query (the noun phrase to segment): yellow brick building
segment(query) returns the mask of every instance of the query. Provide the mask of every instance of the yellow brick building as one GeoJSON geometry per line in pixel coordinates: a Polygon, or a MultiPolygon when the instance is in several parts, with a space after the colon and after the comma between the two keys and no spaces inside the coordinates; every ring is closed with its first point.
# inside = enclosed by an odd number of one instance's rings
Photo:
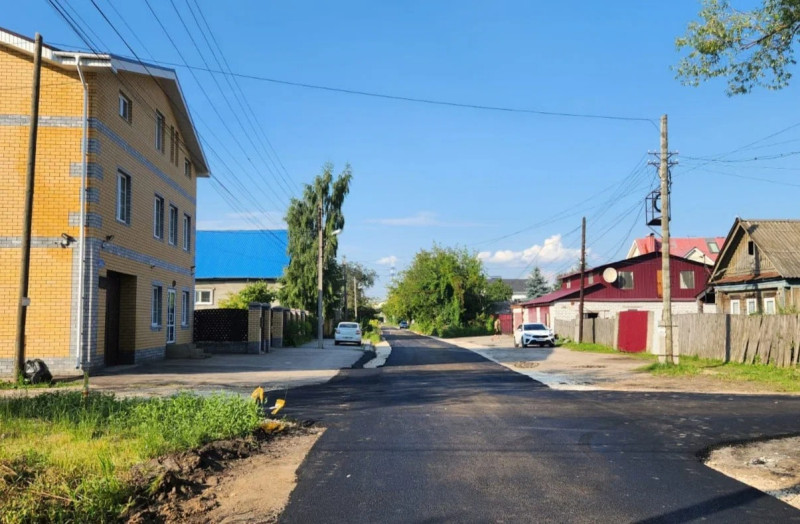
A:
{"type": "MultiPolygon", "coordinates": [[[[164,358],[168,344],[183,345],[192,342],[192,321],[197,178],[209,176],[206,160],[174,71],[108,55],[66,52],[44,45],[42,53],[41,90],[32,229],[30,284],[27,318],[26,358],[42,358],[56,374],[164,358]]],[[[0,268],[0,376],[9,376],[13,371],[30,110],[34,44],[31,39],[0,29],[0,268]]]]}

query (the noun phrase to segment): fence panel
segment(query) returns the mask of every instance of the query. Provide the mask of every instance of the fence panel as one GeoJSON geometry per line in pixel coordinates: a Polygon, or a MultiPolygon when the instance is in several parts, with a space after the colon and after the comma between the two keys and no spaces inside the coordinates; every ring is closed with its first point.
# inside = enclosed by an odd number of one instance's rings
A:
{"type": "Polygon", "coordinates": [[[675,315],[674,320],[678,330],[677,342],[679,354],[740,363],[770,363],[778,366],[785,367],[797,365],[800,340],[800,315],[751,315],[693,314],[691,315],[675,315]]]}
{"type": "Polygon", "coordinates": [[[228,309],[194,310],[194,327],[193,334],[195,342],[237,342],[248,341],[248,310],[228,309]]]}
{"type": "Polygon", "coordinates": [[[554,329],[556,334],[561,338],[574,338],[576,334],[576,320],[570,320],[554,319],[554,329]]]}

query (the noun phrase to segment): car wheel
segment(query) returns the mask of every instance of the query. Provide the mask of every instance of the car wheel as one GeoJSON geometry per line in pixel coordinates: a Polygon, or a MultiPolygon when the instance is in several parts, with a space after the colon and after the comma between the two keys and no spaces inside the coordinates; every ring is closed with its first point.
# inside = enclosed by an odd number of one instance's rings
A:
{"type": "Polygon", "coordinates": [[[338,345],[341,343],[339,341],[335,341],[335,345],[339,346],[338,345]]]}

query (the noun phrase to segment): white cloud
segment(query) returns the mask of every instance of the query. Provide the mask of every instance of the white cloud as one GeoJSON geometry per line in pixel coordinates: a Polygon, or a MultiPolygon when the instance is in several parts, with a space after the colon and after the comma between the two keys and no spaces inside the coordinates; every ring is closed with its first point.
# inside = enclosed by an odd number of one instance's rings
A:
{"type": "Polygon", "coordinates": [[[245,212],[243,213],[229,213],[208,219],[199,219],[197,225],[197,229],[202,230],[246,230],[269,229],[286,229],[287,227],[282,214],[278,212],[245,212]]]}
{"type": "Polygon", "coordinates": [[[398,260],[397,256],[392,255],[390,256],[384,257],[378,260],[376,264],[383,265],[395,266],[398,260]]]}
{"type": "Polygon", "coordinates": [[[561,234],[557,234],[546,239],[542,245],[534,245],[521,251],[505,250],[500,250],[493,253],[489,251],[479,252],[477,257],[484,262],[502,265],[516,265],[537,263],[544,264],[573,260],[577,260],[580,255],[580,249],[574,249],[563,246],[561,234]]]}
{"type": "Polygon", "coordinates": [[[412,227],[431,227],[435,226],[442,227],[481,227],[482,224],[470,222],[448,222],[440,220],[436,213],[428,211],[420,211],[414,215],[406,217],[370,219],[366,222],[389,226],[412,227]]]}

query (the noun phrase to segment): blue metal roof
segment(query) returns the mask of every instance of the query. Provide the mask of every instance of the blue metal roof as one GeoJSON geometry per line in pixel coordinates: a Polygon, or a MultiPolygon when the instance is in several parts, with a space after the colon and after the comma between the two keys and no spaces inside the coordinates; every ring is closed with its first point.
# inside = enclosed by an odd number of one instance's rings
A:
{"type": "Polygon", "coordinates": [[[289,257],[287,253],[288,237],[288,230],[229,230],[225,231],[196,231],[196,260],[195,277],[199,279],[226,278],[275,279],[282,276],[284,268],[289,265],[289,257]]]}

